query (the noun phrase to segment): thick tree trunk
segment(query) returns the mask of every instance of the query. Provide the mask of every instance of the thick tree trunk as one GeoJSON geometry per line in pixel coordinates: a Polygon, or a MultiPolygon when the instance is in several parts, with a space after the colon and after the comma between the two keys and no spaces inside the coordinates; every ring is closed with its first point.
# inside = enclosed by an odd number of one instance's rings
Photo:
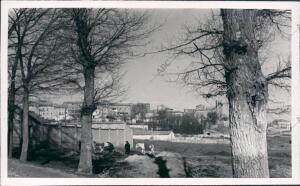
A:
{"type": "Polygon", "coordinates": [[[268,96],[267,82],[262,72],[258,57],[258,46],[255,34],[255,18],[256,20],[255,10],[221,10],[224,30],[223,36],[224,40],[223,44],[225,60],[226,74],[225,76],[228,87],[227,97],[229,102],[229,111],[230,131],[232,151],[232,164],[234,177],[263,178],[269,177],[266,131],[267,128],[266,107],[268,96]]]}
{"type": "Polygon", "coordinates": [[[18,57],[16,57],[16,59],[13,64],[11,74],[12,74],[10,87],[9,91],[8,104],[9,115],[8,120],[8,157],[10,158],[12,157],[13,145],[13,135],[14,123],[15,105],[15,93],[16,95],[15,82],[16,73],[18,62],[18,57]]]}
{"type": "Polygon", "coordinates": [[[8,157],[11,158],[12,158],[13,144],[13,136],[14,120],[15,104],[15,94],[10,92],[9,97],[9,102],[8,107],[9,111],[8,124],[8,157]]]}
{"type": "Polygon", "coordinates": [[[29,113],[29,95],[28,91],[24,90],[23,105],[22,122],[22,147],[20,159],[22,161],[27,161],[28,154],[29,136],[29,117],[28,119],[29,113]]]}
{"type": "Polygon", "coordinates": [[[80,156],[80,160],[78,168],[78,172],[86,174],[92,174],[92,141],[92,114],[95,109],[94,100],[94,69],[92,68],[86,68],[84,74],[85,82],[84,97],[84,101],[83,106],[81,112],[81,124],[82,128],[81,133],[81,145],[80,156]]]}

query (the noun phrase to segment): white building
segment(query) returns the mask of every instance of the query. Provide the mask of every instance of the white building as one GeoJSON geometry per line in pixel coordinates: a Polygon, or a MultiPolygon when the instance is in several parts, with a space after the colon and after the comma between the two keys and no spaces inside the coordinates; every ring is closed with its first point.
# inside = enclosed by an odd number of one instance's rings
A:
{"type": "Polygon", "coordinates": [[[132,125],[128,125],[129,127],[133,129],[137,129],[148,130],[148,125],[139,124],[136,124],[132,125]]]}
{"type": "Polygon", "coordinates": [[[133,131],[133,139],[150,140],[156,140],[167,141],[171,141],[175,139],[175,134],[171,131],[133,131]]]}
{"type": "Polygon", "coordinates": [[[80,117],[80,111],[82,104],[82,102],[65,102],[61,105],[66,108],[66,112],[71,119],[79,119],[80,117]]]}
{"type": "Polygon", "coordinates": [[[286,131],[291,131],[291,122],[283,119],[277,119],[272,122],[268,124],[268,133],[274,133],[286,131]]]}
{"type": "Polygon", "coordinates": [[[107,104],[101,104],[97,105],[97,109],[94,111],[93,115],[93,119],[96,120],[107,121],[109,117],[112,120],[120,121],[129,120],[131,113],[131,104],[127,104],[119,103],[109,104],[109,103],[107,104]]]}

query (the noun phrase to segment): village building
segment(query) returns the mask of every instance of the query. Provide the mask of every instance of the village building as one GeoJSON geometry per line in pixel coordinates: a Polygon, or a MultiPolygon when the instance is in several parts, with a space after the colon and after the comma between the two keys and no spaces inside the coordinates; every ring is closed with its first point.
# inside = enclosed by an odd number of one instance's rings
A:
{"type": "Polygon", "coordinates": [[[82,102],[77,101],[75,102],[63,102],[62,107],[63,105],[66,109],[66,113],[67,113],[69,117],[75,120],[79,120],[80,116],[80,111],[82,104],[82,102]]]}
{"type": "Polygon", "coordinates": [[[148,130],[149,129],[147,124],[129,124],[131,125],[127,125],[132,129],[137,129],[148,130]]]}
{"type": "Polygon", "coordinates": [[[229,113],[228,109],[228,105],[229,104],[225,103],[219,101],[216,101],[214,106],[212,106],[208,107],[202,104],[197,105],[195,111],[195,116],[198,117],[202,116],[207,117],[207,114],[210,112],[215,112],[217,113],[219,118],[226,117],[228,117],[228,113],[229,113]]]}
{"type": "Polygon", "coordinates": [[[68,107],[66,104],[60,105],[48,103],[43,103],[41,104],[34,104],[29,107],[29,110],[34,113],[38,115],[40,117],[47,120],[61,121],[64,120],[64,121],[74,119],[79,116],[80,108],[77,108],[76,112],[74,108],[75,107],[68,107]]]}
{"type": "Polygon", "coordinates": [[[156,111],[155,110],[151,110],[145,114],[145,122],[147,122],[147,123],[155,121],[155,119],[158,115],[156,111]]]}
{"type": "Polygon", "coordinates": [[[150,104],[148,103],[108,103],[104,104],[98,104],[96,109],[93,114],[93,119],[99,121],[125,121],[129,123],[136,123],[137,120],[143,120],[146,118],[142,118],[140,113],[136,114],[133,119],[132,116],[132,110],[133,106],[140,105],[141,105],[145,108],[145,112],[148,113],[150,110],[150,104]]]}
{"type": "Polygon", "coordinates": [[[195,111],[195,109],[184,109],[184,113],[186,113],[193,114],[195,111]]]}
{"type": "Polygon", "coordinates": [[[66,108],[62,106],[53,104],[42,104],[40,105],[33,105],[29,107],[29,110],[34,113],[38,115],[40,117],[44,119],[51,120],[59,121],[64,120],[66,119],[68,114],[67,113],[66,108]]]}
{"type": "Polygon", "coordinates": [[[291,131],[291,122],[287,120],[283,119],[276,119],[272,121],[273,122],[268,123],[268,133],[275,133],[273,134],[277,133],[286,132],[284,131],[289,132],[291,131]]]}
{"type": "Polygon", "coordinates": [[[109,107],[110,110],[115,112],[119,115],[126,116],[130,116],[131,112],[131,108],[132,104],[120,103],[114,103],[116,104],[111,104],[109,107]]]}
{"type": "Polygon", "coordinates": [[[98,104],[96,109],[93,114],[93,120],[102,121],[126,121],[130,119],[131,109],[132,104],[128,103],[107,103],[105,104],[98,104]]]}
{"type": "Polygon", "coordinates": [[[214,111],[216,109],[213,107],[206,107],[205,105],[199,104],[198,106],[197,104],[195,111],[194,110],[195,115],[197,118],[201,116],[207,117],[207,114],[210,112],[214,111]]]}

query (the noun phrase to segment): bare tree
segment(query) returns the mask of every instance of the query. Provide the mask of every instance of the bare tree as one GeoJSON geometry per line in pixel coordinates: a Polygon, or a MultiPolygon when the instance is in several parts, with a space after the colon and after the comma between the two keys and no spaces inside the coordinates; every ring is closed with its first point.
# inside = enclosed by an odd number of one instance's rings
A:
{"type": "MultiPolygon", "coordinates": [[[[8,118],[8,157],[10,158],[12,157],[13,143],[13,130],[14,126],[13,121],[14,123],[15,102],[16,90],[17,92],[16,83],[17,79],[16,77],[17,69],[19,61],[19,56],[15,55],[15,53],[11,54],[13,55],[9,55],[9,81],[8,104],[9,117],[8,118]]],[[[9,17],[9,21],[8,38],[10,42],[9,43],[9,51],[13,50],[14,51],[18,50],[18,45],[14,45],[14,32],[16,29],[17,25],[19,25],[21,20],[22,15],[25,11],[18,9],[19,10],[13,9],[9,17]]]]}
{"type": "Polygon", "coordinates": [[[70,78],[71,82],[78,85],[83,88],[84,96],[83,105],[81,109],[81,124],[82,128],[81,137],[80,161],[78,167],[78,172],[88,174],[92,173],[92,114],[96,108],[96,101],[111,96],[118,79],[113,76],[112,81],[106,81],[103,79],[96,80],[103,86],[95,87],[96,76],[100,74],[115,73],[122,63],[124,63],[126,57],[134,55],[132,48],[145,45],[139,41],[146,38],[153,30],[145,28],[147,20],[147,15],[136,13],[131,13],[126,10],[106,9],[67,9],[65,12],[70,24],[66,26],[64,33],[61,38],[66,40],[67,46],[69,50],[68,60],[65,65],[65,69],[73,69],[75,73],[74,77],[70,78]],[[83,86],[81,85],[79,76],[83,77],[83,86]]]}
{"type": "Polygon", "coordinates": [[[219,15],[214,15],[205,23],[200,24],[197,28],[186,27],[186,37],[180,43],[162,50],[171,52],[174,55],[186,55],[194,57],[198,59],[196,62],[192,62],[188,68],[183,72],[179,73],[176,80],[183,80],[187,85],[191,85],[202,95],[207,98],[218,96],[226,95],[229,103],[229,111],[230,131],[232,151],[232,161],[234,177],[269,177],[267,146],[266,136],[267,122],[267,105],[269,97],[268,94],[268,86],[273,85],[280,87],[285,87],[289,85],[285,79],[290,78],[290,63],[280,64],[275,72],[268,74],[263,74],[262,67],[264,62],[260,59],[259,54],[265,45],[271,42],[275,34],[278,30],[283,33],[282,27],[289,25],[290,20],[289,11],[273,10],[250,10],[222,9],[219,15]]]}
{"type": "MultiPolygon", "coordinates": [[[[54,35],[55,31],[59,30],[59,25],[56,24],[59,17],[59,15],[55,9],[16,9],[12,11],[16,14],[11,16],[11,25],[9,32],[11,33],[10,38],[10,46],[12,49],[9,57],[15,61],[13,65],[12,74],[17,70],[17,63],[20,66],[19,71],[21,82],[21,88],[23,99],[22,108],[23,106],[22,125],[22,149],[20,159],[23,161],[27,161],[29,138],[28,127],[29,98],[38,92],[44,91],[48,91],[52,88],[61,84],[60,80],[64,73],[61,68],[57,67],[58,63],[61,59],[58,54],[60,53],[60,44],[54,35]]],[[[10,89],[13,94],[14,84],[10,89]]],[[[14,82],[13,75],[11,83],[15,83],[14,82]]]]}

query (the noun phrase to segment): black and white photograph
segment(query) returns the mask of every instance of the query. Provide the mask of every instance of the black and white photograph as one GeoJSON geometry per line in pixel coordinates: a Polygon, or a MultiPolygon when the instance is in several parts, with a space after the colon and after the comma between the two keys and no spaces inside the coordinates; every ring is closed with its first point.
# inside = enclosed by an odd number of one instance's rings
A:
{"type": "MultiPolygon", "coordinates": [[[[45,178],[46,182],[37,182],[32,184],[70,184],[72,179],[66,179],[61,183],[55,182],[55,178],[89,178],[89,184],[110,184],[105,177],[117,184],[125,184],[124,178],[131,178],[130,184],[140,183],[149,184],[183,183],[204,184],[201,180],[209,180],[221,185],[217,178],[223,178],[227,184],[243,178],[252,178],[262,184],[273,183],[299,183],[299,125],[300,121],[299,100],[300,87],[299,78],[299,2],[279,3],[251,4],[215,2],[218,6],[206,5],[200,2],[186,2],[185,7],[180,6],[184,2],[155,2],[153,6],[148,6],[150,2],[89,2],[71,1],[18,2],[3,2],[1,10],[1,168],[1,185],[30,184],[17,179],[33,181],[37,178],[45,178]],[[170,178],[185,178],[178,182],[170,178]],[[265,178],[274,178],[272,183],[265,178]]],[[[83,185],[87,183],[74,180],[73,184],[83,185]]]]}

